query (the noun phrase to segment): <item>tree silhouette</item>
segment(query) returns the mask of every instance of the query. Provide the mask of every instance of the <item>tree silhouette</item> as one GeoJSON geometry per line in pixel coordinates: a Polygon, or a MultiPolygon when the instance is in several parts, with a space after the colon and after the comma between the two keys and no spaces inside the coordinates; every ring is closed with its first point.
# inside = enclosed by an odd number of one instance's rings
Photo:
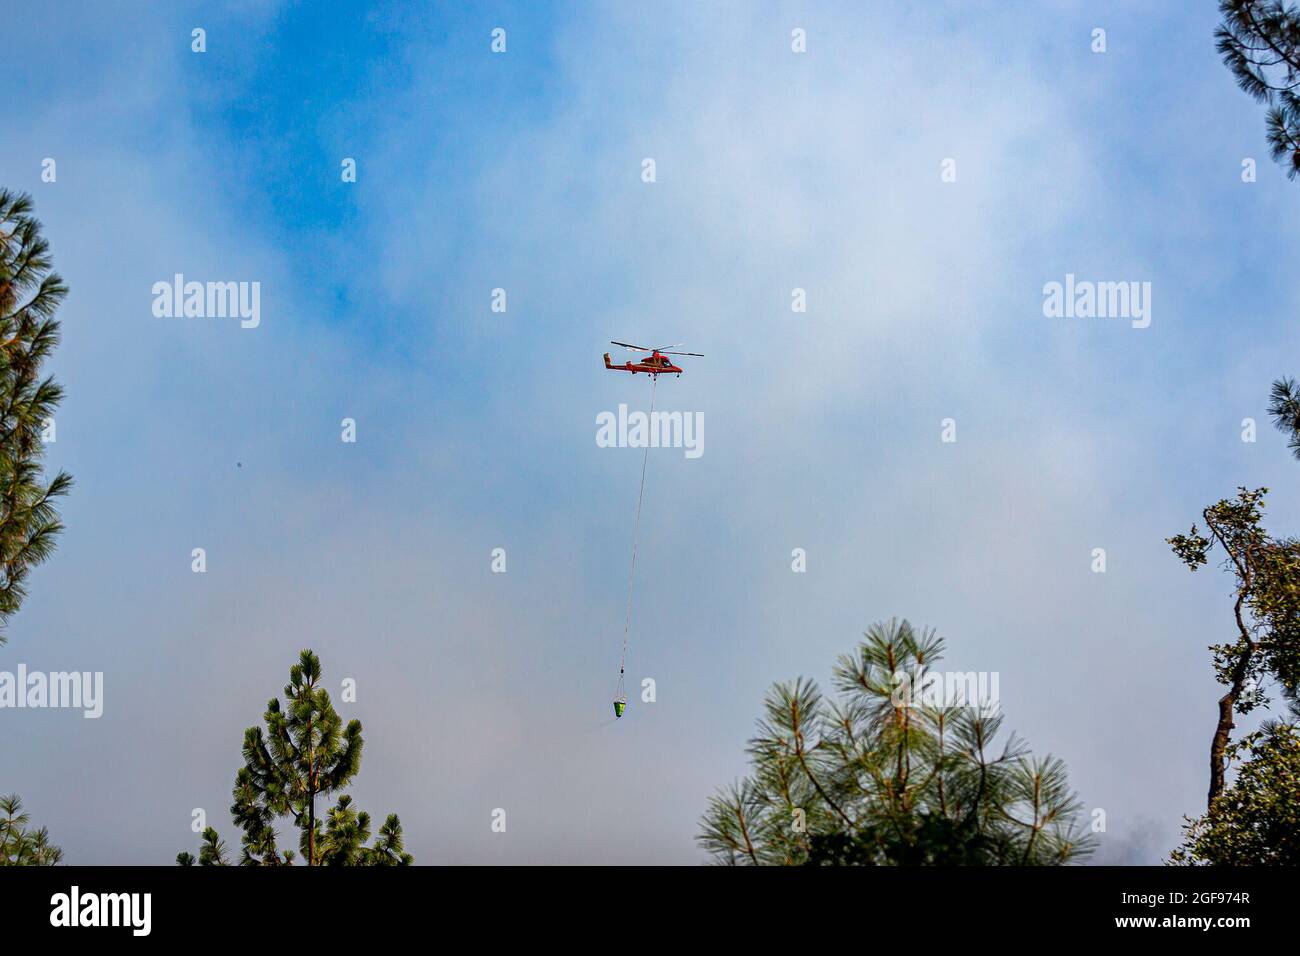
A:
{"type": "Polygon", "coordinates": [[[1288,445],[1294,457],[1300,460],[1300,392],[1295,381],[1289,378],[1282,378],[1273,383],[1270,396],[1269,413],[1277,429],[1288,435],[1288,445]]]}
{"type": "Polygon", "coordinates": [[[699,842],[720,863],[751,865],[1051,865],[1080,859],[1092,849],[1092,838],[1079,823],[1080,804],[1069,788],[1065,764],[1053,758],[1034,759],[1014,734],[993,751],[1003,718],[990,701],[928,702],[900,689],[924,687],[927,672],[942,659],[944,642],[931,631],[918,630],[906,621],[872,625],[854,653],[840,657],[832,673],[841,700],[827,703],[814,681],[803,679],[777,685],[767,694],[757,734],[749,743],[752,774],[713,797],[702,820],[699,842]]]}
{"type": "Polygon", "coordinates": [[[1242,89],[1258,101],[1267,105],[1267,135],[1272,158],[1286,167],[1288,178],[1294,179],[1300,171],[1300,10],[1284,0],[1220,0],[1220,11],[1224,19],[1216,32],[1217,49],[1242,89]]]}
{"type": "Polygon", "coordinates": [[[40,223],[33,217],[31,197],[0,189],[0,645],[6,642],[3,626],[19,609],[26,594],[25,582],[30,568],[43,563],[53,552],[56,537],[63,529],[53,502],[70,489],[72,477],[61,471],[46,484],[42,472],[43,433],[64,393],[51,376],[41,377],[41,367],[59,342],[59,323],[53,316],[68,291],[59,276],[52,272],[47,241],[42,236],[40,223]]]}
{"type": "Polygon", "coordinates": [[[1263,684],[1272,677],[1286,692],[1294,692],[1300,680],[1300,541],[1271,538],[1262,524],[1267,489],[1239,489],[1236,498],[1222,500],[1201,512],[1209,537],[1205,537],[1194,524],[1189,533],[1168,538],[1173,551],[1193,571],[1208,563],[1209,553],[1217,546],[1223,553],[1223,565],[1234,577],[1233,632],[1232,639],[1210,647],[1217,678],[1227,689],[1218,702],[1218,717],[1210,748],[1210,780],[1206,806],[1211,808],[1224,789],[1234,717],[1248,714],[1268,700],[1263,684]]]}
{"type": "Polygon", "coordinates": [[[1260,729],[1227,748],[1229,758],[1240,764],[1234,781],[1211,803],[1205,816],[1187,822],[1183,844],[1171,854],[1170,862],[1185,865],[1300,865],[1300,701],[1290,692],[1289,721],[1266,721],[1260,729]]]}
{"type": "MultiPolygon", "coordinates": [[[[245,766],[237,772],[231,815],[243,831],[240,865],[290,865],[296,853],[278,848],[275,823],[286,815],[299,830],[298,853],[306,865],[409,865],[413,858],[403,850],[401,827],[397,814],[389,814],[372,847],[364,845],[371,835],[370,815],[353,809],[350,796],[342,795],[323,821],[316,813],[316,798],[342,790],[359,772],[363,742],[361,723],[354,718],[344,726],[320,680],[321,664],[312,651],[303,650],[283,691],[287,704],[283,710],[278,698],[271,699],[264,715],[266,734],[257,726],[246,729],[243,747],[245,766]]],[[[200,865],[228,865],[227,848],[213,827],[204,830],[198,861],[200,865]]],[[[194,855],[181,852],[176,859],[180,865],[193,865],[194,855]]]]}

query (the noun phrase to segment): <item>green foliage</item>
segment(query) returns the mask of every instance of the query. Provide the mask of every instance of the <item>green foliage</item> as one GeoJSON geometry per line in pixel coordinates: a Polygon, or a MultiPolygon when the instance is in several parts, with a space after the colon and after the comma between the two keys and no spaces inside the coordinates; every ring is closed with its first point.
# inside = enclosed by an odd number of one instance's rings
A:
{"type": "MultiPolygon", "coordinates": [[[[72,477],[61,471],[46,484],[42,470],[43,445],[42,431],[62,398],[62,388],[49,376],[40,378],[42,365],[59,342],[59,323],[53,316],[68,291],[59,276],[52,272],[47,241],[42,237],[40,224],[31,216],[31,198],[0,189],[0,628],[18,611],[26,594],[25,582],[30,569],[44,562],[53,552],[56,537],[63,529],[53,502],[71,488],[72,477]]],[[[0,629],[0,645],[6,640],[0,629]]]]}
{"type": "MultiPolygon", "coordinates": [[[[1212,802],[1206,814],[1186,824],[1183,844],[1171,854],[1170,863],[1185,865],[1300,865],[1300,730],[1295,723],[1271,722],[1227,749],[1231,760],[1243,759],[1232,784],[1212,802]]],[[[1300,708],[1292,699],[1292,717],[1300,720],[1300,708]]]]}
{"type": "Polygon", "coordinates": [[[1217,680],[1228,688],[1219,701],[1219,719],[1211,744],[1211,774],[1207,808],[1223,793],[1234,714],[1245,715],[1267,702],[1266,684],[1275,679],[1288,694],[1300,686],[1300,541],[1271,538],[1263,526],[1266,488],[1251,490],[1239,488],[1236,498],[1222,500],[1202,511],[1208,537],[1194,525],[1189,532],[1167,539],[1175,554],[1193,571],[1208,563],[1209,555],[1217,544],[1223,554],[1222,566],[1234,576],[1234,633],[1230,640],[1210,646],[1217,680]]]}
{"type": "MultiPolygon", "coordinates": [[[[321,667],[317,655],[305,649],[290,670],[290,682],[284,687],[285,708],[276,697],[270,700],[264,716],[266,733],[256,726],[246,730],[243,747],[245,766],[237,772],[231,814],[243,833],[239,865],[291,865],[295,858],[294,850],[279,850],[275,826],[278,819],[288,816],[299,831],[299,853],[307,865],[409,865],[414,859],[404,851],[400,823],[395,813],[388,816],[372,846],[365,845],[371,836],[370,815],[353,809],[350,796],[342,795],[323,821],[316,815],[316,796],[327,796],[344,788],[359,771],[363,744],[361,723],[354,719],[344,725],[320,681],[321,667]]],[[[226,847],[214,828],[206,828],[197,863],[201,865],[229,865],[226,847]]],[[[193,865],[196,859],[187,852],[176,857],[179,865],[193,865]]]]}
{"type": "Polygon", "coordinates": [[[0,820],[0,866],[52,866],[61,862],[63,855],[62,849],[50,843],[47,827],[32,831],[28,826],[30,816],[23,811],[21,799],[15,794],[0,797],[0,813],[5,814],[0,820]]]}
{"type": "Polygon", "coordinates": [[[1237,713],[1247,713],[1266,699],[1258,685],[1268,674],[1277,678],[1284,688],[1294,688],[1300,677],[1300,541],[1271,538],[1262,526],[1267,488],[1251,490],[1239,488],[1236,498],[1222,500],[1202,512],[1211,538],[1201,535],[1194,524],[1189,534],[1167,539],[1175,553],[1194,571],[1208,562],[1209,553],[1217,543],[1224,553],[1223,567],[1234,574],[1239,605],[1237,611],[1241,626],[1231,642],[1214,646],[1215,668],[1221,683],[1230,684],[1233,672],[1243,665],[1247,684],[1255,686],[1237,701],[1237,713]]]}
{"type": "Polygon", "coordinates": [[[1288,178],[1295,178],[1300,171],[1300,14],[1295,5],[1284,0],[1220,0],[1223,22],[1216,32],[1217,49],[1242,89],[1257,101],[1267,105],[1267,130],[1272,158],[1286,167],[1288,178]]]}
{"type": "Polygon", "coordinates": [[[1284,378],[1274,382],[1271,389],[1269,411],[1276,428],[1288,435],[1288,446],[1295,458],[1300,459],[1300,392],[1295,381],[1289,378],[1284,378]]]}
{"type": "Polygon", "coordinates": [[[886,865],[909,866],[933,865],[946,866],[971,866],[994,865],[998,863],[993,842],[980,831],[974,820],[956,819],[933,812],[920,812],[909,818],[903,818],[899,824],[884,827],[867,825],[855,832],[834,831],[811,835],[806,865],[832,866],[855,865],[865,866],[886,865]]]}
{"type": "Polygon", "coordinates": [[[376,842],[370,848],[364,845],[370,838],[370,818],[367,813],[354,810],[351,806],[351,797],[342,796],[336,807],[330,811],[325,833],[323,859],[326,865],[339,866],[359,865],[374,866],[394,866],[407,864],[412,860],[403,850],[400,822],[396,814],[390,814],[380,829],[376,842]]]}
{"type": "Polygon", "coordinates": [[[1092,850],[1092,839],[1078,821],[1081,805],[1069,788],[1065,766],[1054,758],[1033,759],[1013,734],[996,750],[1003,717],[988,706],[925,707],[899,691],[902,674],[915,686],[942,657],[944,642],[930,631],[918,631],[906,621],[872,625],[854,653],[840,657],[832,673],[839,701],[826,702],[815,682],[802,678],[772,687],[748,748],[753,772],[713,797],[701,822],[700,843],[719,863],[749,865],[1050,865],[1080,859],[1092,850]]]}
{"type": "MultiPolygon", "coordinates": [[[[202,866],[228,866],[227,849],[215,828],[209,826],[204,829],[198,860],[198,864],[202,866]]],[[[196,862],[193,855],[183,851],[176,858],[178,865],[191,866],[196,862]]]]}

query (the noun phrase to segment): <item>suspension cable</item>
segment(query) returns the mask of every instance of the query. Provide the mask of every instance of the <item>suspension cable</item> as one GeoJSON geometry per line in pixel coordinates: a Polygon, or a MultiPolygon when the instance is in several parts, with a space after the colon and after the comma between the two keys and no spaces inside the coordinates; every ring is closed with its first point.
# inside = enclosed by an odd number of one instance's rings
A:
{"type": "MultiPolygon", "coordinates": [[[[643,462],[634,529],[630,566],[628,579],[624,642],[620,664],[620,691],[622,688],[624,671],[629,639],[634,576],[636,561],[640,519],[644,494],[645,480],[650,444],[647,438],[643,462]]],[[[651,375],[652,391],[650,406],[651,422],[653,415],[657,385],[657,375],[651,375]]]]}

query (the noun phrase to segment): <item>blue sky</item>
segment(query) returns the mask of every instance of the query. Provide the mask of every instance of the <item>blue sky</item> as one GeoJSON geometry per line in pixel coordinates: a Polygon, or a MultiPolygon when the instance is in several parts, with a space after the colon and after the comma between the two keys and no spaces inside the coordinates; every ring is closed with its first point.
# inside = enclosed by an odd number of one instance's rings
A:
{"type": "Polygon", "coordinates": [[[1263,117],[1215,57],[1213,4],[667,4],[243,4],[134,4],[109,12],[63,4],[13,25],[20,59],[0,154],[0,184],[31,191],[70,293],[55,371],[68,390],[49,460],[78,479],[64,510],[68,530],[0,651],[1,668],[104,670],[106,715],[6,710],[0,791],[18,791],[75,863],[162,863],[195,844],[189,814],[197,806],[234,842],[226,811],[243,729],[256,721],[302,646],[320,651],[328,679],[356,678],[368,749],[354,796],[371,813],[399,812],[419,862],[698,862],[694,827],[710,793],[745,770],[743,747],[768,684],[803,674],[821,679],[871,622],[899,615],[941,631],[954,668],[999,671],[1008,727],[1066,761],[1085,805],[1108,810],[1100,861],[1155,862],[1176,840],[1180,817],[1199,808],[1216,692],[1205,647],[1229,633],[1228,580],[1184,571],[1163,541],[1239,485],[1270,485],[1273,529],[1297,527],[1296,467],[1264,415],[1268,384],[1297,352],[1297,190],[1266,157],[1263,117]],[[607,340],[683,342],[707,356],[660,385],[660,407],[704,414],[705,455],[654,451],[649,466],[628,674],[656,679],[659,699],[611,726],[606,714],[617,665],[639,452],[595,446],[597,414],[646,400],[646,383],[602,369],[607,340]],[[261,282],[261,326],[153,317],[150,286],[174,275],[261,282]],[[1153,283],[1153,323],[1044,318],[1042,286],[1065,276],[1153,283]],[[1239,441],[1243,417],[1261,422],[1258,443],[1239,441]],[[342,417],[357,419],[357,444],[338,441],[342,417]],[[209,572],[190,573],[191,548],[207,549],[209,572]],[[1092,548],[1107,548],[1107,574],[1090,573],[1092,548]],[[791,28],[807,30],[808,53],[790,53],[791,28]],[[790,573],[793,547],[808,551],[808,573],[790,573]],[[507,548],[508,573],[490,573],[494,547],[507,548]],[[490,53],[492,28],[507,29],[507,53],[490,53]],[[342,158],[357,159],[358,182],[340,182],[342,158]],[[808,313],[789,311],[794,287],[807,289],[808,313]],[[45,156],[58,159],[57,183],[39,180],[45,156]],[[1258,182],[1241,182],[1242,158],[1258,160],[1258,182]],[[190,52],[190,29],[202,26],[209,51],[190,52]],[[1107,52],[1090,52],[1092,28],[1107,29],[1107,52]],[[506,835],[488,828],[495,807],[509,813],[506,835]],[[489,311],[495,287],[508,290],[508,312],[489,311]],[[940,421],[952,417],[959,441],[940,443],[940,421]],[[640,182],[643,158],[656,158],[657,182],[640,182]],[[941,183],[940,163],[951,156],[959,178],[941,183]]]}

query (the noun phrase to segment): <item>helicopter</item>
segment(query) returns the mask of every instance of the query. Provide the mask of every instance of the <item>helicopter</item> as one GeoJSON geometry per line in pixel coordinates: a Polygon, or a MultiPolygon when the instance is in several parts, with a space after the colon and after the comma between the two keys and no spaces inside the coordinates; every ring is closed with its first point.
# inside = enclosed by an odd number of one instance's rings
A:
{"type": "Polygon", "coordinates": [[[673,364],[666,356],[677,355],[703,357],[701,353],[671,351],[684,343],[678,343],[672,346],[651,348],[611,340],[611,344],[620,346],[630,351],[652,353],[637,362],[629,361],[622,365],[612,364],[609,352],[604,353],[605,368],[612,370],[626,371],[636,375],[639,371],[654,376],[666,373],[681,375],[683,369],[673,364]]]}

